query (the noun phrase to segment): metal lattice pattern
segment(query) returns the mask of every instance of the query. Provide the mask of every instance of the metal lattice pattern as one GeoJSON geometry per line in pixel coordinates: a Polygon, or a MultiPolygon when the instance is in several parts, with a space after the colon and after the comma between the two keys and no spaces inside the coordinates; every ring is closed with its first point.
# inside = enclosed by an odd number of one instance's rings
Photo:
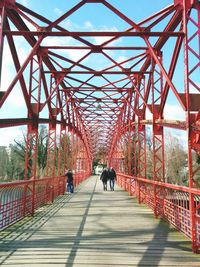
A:
{"type": "MultiPolygon", "coordinates": [[[[119,181],[124,188],[154,211],[155,216],[161,216],[191,238],[193,251],[197,252],[200,247],[199,240],[199,190],[195,189],[194,176],[199,174],[200,168],[193,166],[194,156],[200,153],[200,84],[199,80],[200,60],[200,0],[172,0],[170,5],[159,10],[149,16],[136,21],[134,16],[129,17],[109,0],[78,0],[74,6],[68,1],[68,9],[55,19],[50,19],[12,0],[0,0],[1,23],[0,28],[0,75],[1,80],[0,99],[0,108],[4,111],[0,118],[0,127],[28,125],[26,158],[25,165],[25,179],[32,179],[28,198],[30,205],[28,212],[33,214],[35,209],[53,199],[63,192],[64,184],[60,177],[69,165],[75,174],[75,186],[92,172],[92,159],[100,157],[104,163],[114,167],[119,174],[119,181]],[[166,127],[186,131],[188,159],[188,188],[182,188],[166,183],[164,151],[166,127]],[[39,124],[49,124],[47,167],[47,174],[52,179],[36,186],[37,168],[36,169],[39,124]],[[101,20],[106,13],[113,27],[101,27],[95,23],[95,27],[88,26],[84,28],[69,25],[68,19],[85,12],[89,19],[92,6],[95,14],[99,14],[101,20]],[[20,95],[24,103],[24,113],[19,110],[13,114],[9,104],[9,96],[16,93],[20,95]],[[147,126],[149,127],[152,145],[151,161],[153,167],[147,177],[147,126]],[[170,99],[185,116],[182,120],[176,119],[176,113],[172,119],[168,116],[170,99]],[[21,43],[26,49],[25,57],[21,57],[21,43]],[[12,60],[11,66],[5,65],[8,54],[12,60]],[[45,199],[40,189],[46,187],[45,199]],[[13,74],[6,80],[10,67],[13,74]],[[9,117],[5,116],[5,111],[9,110],[9,117]],[[57,147],[63,150],[57,153],[57,147]],[[60,137],[57,141],[57,132],[60,137]]],[[[15,209],[15,195],[12,202],[0,207],[4,214],[1,218],[1,227],[6,226],[22,217],[22,210],[15,209]],[[11,217],[7,216],[5,205],[11,210],[11,217]]],[[[26,195],[22,202],[20,196],[16,202],[26,211],[26,195]]],[[[146,10],[153,1],[146,1],[146,10]]]]}

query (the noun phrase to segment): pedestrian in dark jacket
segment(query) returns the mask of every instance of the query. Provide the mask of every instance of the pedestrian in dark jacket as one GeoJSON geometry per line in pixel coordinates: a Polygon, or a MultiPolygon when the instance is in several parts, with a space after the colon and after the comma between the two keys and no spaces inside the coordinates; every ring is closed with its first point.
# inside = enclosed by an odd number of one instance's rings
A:
{"type": "Polygon", "coordinates": [[[104,168],[101,174],[100,179],[101,181],[102,179],[103,186],[103,190],[106,191],[107,191],[107,187],[108,175],[108,169],[106,168],[104,168]]]}
{"type": "Polygon", "coordinates": [[[73,175],[71,171],[72,170],[68,170],[66,173],[67,181],[67,192],[69,193],[73,193],[74,189],[73,182],[73,175]]]}
{"type": "Polygon", "coordinates": [[[113,191],[114,191],[114,187],[116,178],[116,173],[113,167],[112,166],[109,170],[109,174],[108,177],[109,175],[110,185],[110,190],[113,191]]]}

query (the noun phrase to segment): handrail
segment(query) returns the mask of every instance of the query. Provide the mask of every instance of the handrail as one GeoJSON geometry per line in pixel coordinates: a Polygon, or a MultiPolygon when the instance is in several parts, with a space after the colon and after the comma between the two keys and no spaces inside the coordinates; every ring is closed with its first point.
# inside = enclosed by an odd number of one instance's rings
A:
{"type": "MultiPolygon", "coordinates": [[[[5,183],[0,184],[0,230],[1,230],[29,215],[33,216],[36,210],[44,205],[52,203],[59,195],[63,195],[66,190],[66,176],[61,176],[59,177],[45,177],[41,179],[30,180],[24,181],[16,181],[5,183]]],[[[88,177],[89,173],[84,172],[82,173],[74,173],[74,185],[75,187],[88,177]]]]}
{"type": "Polygon", "coordinates": [[[156,181],[152,181],[154,180],[147,179],[140,177],[132,176],[125,174],[121,173],[117,173],[117,175],[120,175],[124,177],[124,178],[131,179],[135,179],[137,181],[146,182],[144,183],[152,184],[167,188],[171,188],[172,189],[181,191],[195,194],[200,194],[200,189],[187,187],[188,186],[183,186],[167,183],[156,181]]]}

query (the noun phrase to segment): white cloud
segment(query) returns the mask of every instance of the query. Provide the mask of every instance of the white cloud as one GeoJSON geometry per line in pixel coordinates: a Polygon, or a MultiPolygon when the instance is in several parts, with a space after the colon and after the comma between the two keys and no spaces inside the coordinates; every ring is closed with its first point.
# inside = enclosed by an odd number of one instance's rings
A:
{"type": "Polygon", "coordinates": [[[95,31],[95,29],[93,25],[90,21],[84,21],[82,25],[77,24],[73,22],[69,19],[67,19],[64,23],[66,24],[62,25],[68,29],[66,30],[74,31],[91,30],[95,31]]]}
{"type": "Polygon", "coordinates": [[[6,43],[4,44],[3,57],[3,65],[2,63],[3,68],[8,68],[12,66],[13,65],[13,61],[11,55],[8,44],[6,43]]]}
{"type": "Polygon", "coordinates": [[[199,94],[200,92],[200,83],[194,81],[194,82],[199,89],[198,91],[197,88],[191,84],[190,83],[190,88],[189,89],[190,93],[192,93],[199,94]]]}
{"type": "Polygon", "coordinates": [[[122,62],[126,61],[128,58],[124,56],[119,56],[116,61],[119,63],[122,62]]]}
{"type": "Polygon", "coordinates": [[[165,119],[178,120],[185,120],[185,112],[181,107],[180,105],[166,104],[164,110],[164,117],[165,119]]]}
{"type": "MultiPolygon", "coordinates": [[[[119,63],[124,62],[128,60],[128,57],[122,56],[120,56],[115,60],[119,63]]],[[[120,65],[124,68],[130,68],[131,66],[131,61],[129,61],[120,65]]]]}
{"type": "Polygon", "coordinates": [[[24,107],[25,107],[25,103],[24,98],[22,92],[20,88],[15,88],[15,90],[10,94],[6,103],[8,106],[13,107],[10,109],[14,109],[14,108],[18,109],[24,107]]]}
{"type": "MultiPolygon", "coordinates": [[[[1,118],[10,117],[14,117],[15,114],[18,114],[20,117],[20,114],[25,114],[26,112],[25,102],[24,99],[19,83],[17,83],[9,95],[4,104],[1,110],[1,118]]],[[[6,91],[8,87],[9,87],[16,74],[16,70],[15,70],[12,57],[7,43],[5,43],[3,57],[2,73],[1,80],[1,85],[2,91],[6,91]]],[[[18,40],[16,43],[18,47],[19,44],[18,54],[21,64],[22,64],[27,57],[27,51],[26,49],[22,47],[21,42],[18,40]]]]}
{"type": "Polygon", "coordinates": [[[27,58],[28,54],[29,54],[27,50],[24,48],[22,47],[18,49],[18,55],[20,62],[21,66],[27,58]]]}
{"type": "MultiPolygon", "coordinates": [[[[93,28],[92,31],[95,32],[116,32],[119,30],[115,27],[108,27],[104,26],[99,29],[97,29],[93,28]]],[[[95,45],[99,45],[103,43],[113,39],[113,37],[106,37],[102,36],[100,37],[97,36],[92,38],[95,40],[95,45]]],[[[108,44],[110,45],[113,45],[114,43],[119,42],[119,39],[117,39],[112,41],[108,44]]]]}
{"type": "Polygon", "coordinates": [[[71,37],[64,38],[62,37],[46,37],[42,42],[42,46],[60,46],[69,45],[71,43],[72,39],[71,37]]]}
{"type": "MultiPolygon", "coordinates": [[[[74,23],[69,19],[62,23],[63,28],[64,27],[70,31],[84,31],[97,32],[102,31],[100,32],[109,31],[118,31],[116,27],[109,27],[103,26],[100,28],[95,28],[93,24],[89,21],[85,21],[82,25],[79,25],[74,23]]],[[[74,46],[76,45],[81,46],[85,46],[84,44],[78,41],[71,37],[47,37],[43,40],[42,45],[45,46],[74,46]]],[[[88,50],[75,50],[71,49],[73,50],[65,50],[64,53],[68,55],[68,57],[74,61],[78,61],[80,59],[86,54],[88,53],[88,50]]],[[[99,45],[107,41],[112,39],[114,37],[107,37],[99,36],[101,37],[94,36],[96,37],[90,37],[88,40],[95,45],[99,45]]],[[[112,41],[109,45],[113,45],[113,43],[119,42],[118,38],[117,40],[112,41]]],[[[124,57],[122,57],[122,59],[127,59],[124,57]]],[[[114,52],[110,52],[113,53],[114,55],[114,52]]]]}
{"type": "Polygon", "coordinates": [[[14,143],[14,139],[17,140],[21,139],[22,137],[22,128],[16,127],[9,127],[7,128],[1,128],[0,131],[1,138],[0,139],[0,146],[7,146],[12,143],[14,143]]]}
{"type": "Polygon", "coordinates": [[[62,10],[58,9],[60,8],[55,8],[54,11],[57,15],[61,16],[63,14],[62,10]]]}
{"type": "Polygon", "coordinates": [[[28,5],[28,0],[18,0],[18,2],[27,7],[28,5]]]}
{"type": "MultiPolygon", "coordinates": [[[[15,39],[15,46],[17,47],[17,51],[18,57],[20,61],[20,64],[23,64],[27,57],[29,53],[30,47],[29,45],[25,44],[24,39],[20,37],[15,39]]],[[[4,45],[3,56],[3,63],[2,65],[4,70],[4,68],[9,69],[7,68],[11,69],[11,67],[12,67],[14,71],[14,68],[13,59],[11,54],[9,46],[7,42],[6,41],[4,45]]]]}
{"type": "MultiPolygon", "coordinates": [[[[67,45],[71,46],[75,45],[76,41],[72,38],[70,37],[66,38],[52,37],[46,37],[42,43],[42,45],[47,46],[67,46],[67,45]]],[[[86,54],[87,54],[89,50],[75,50],[72,49],[68,50],[63,50],[63,54],[67,54],[70,60],[71,58],[73,61],[77,61],[81,58],[86,54]]]]}
{"type": "Polygon", "coordinates": [[[87,54],[89,50],[88,51],[86,50],[81,50],[83,51],[79,50],[70,50],[66,51],[66,52],[71,59],[76,62],[77,61],[83,57],[83,56],[87,54]]]}
{"type": "MultiPolygon", "coordinates": [[[[116,32],[119,30],[115,27],[112,27],[102,26],[98,28],[95,27],[90,21],[86,21],[81,25],[74,23],[69,19],[62,25],[68,30],[73,31],[83,31],[100,32],[116,32]]],[[[96,37],[91,37],[92,40],[95,45],[99,45],[107,41],[112,39],[114,37],[94,36],[96,37]]],[[[113,45],[114,43],[119,42],[119,39],[113,41],[108,45],[113,45]]]]}
{"type": "Polygon", "coordinates": [[[152,119],[152,114],[147,107],[146,112],[146,119],[152,119]]]}
{"type": "Polygon", "coordinates": [[[85,21],[84,24],[84,28],[89,29],[93,29],[94,28],[91,22],[89,21],[85,21]]]}
{"type": "MultiPolygon", "coordinates": [[[[185,119],[185,111],[183,111],[183,110],[179,105],[167,104],[166,103],[164,110],[164,119],[173,120],[177,120],[184,121],[185,119]]],[[[146,119],[152,119],[152,114],[147,108],[146,111],[146,119]]]]}
{"type": "Polygon", "coordinates": [[[69,19],[68,19],[63,26],[66,27],[67,30],[72,30],[73,26],[73,24],[71,20],[69,19]]]}
{"type": "Polygon", "coordinates": [[[173,136],[174,137],[178,140],[179,144],[181,144],[184,149],[187,149],[188,138],[187,137],[187,132],[182,130],[175,129],[169,128],[165,128],[165,132],[164,135],[166,140],[166,144],[170,144],[171,146],[171,141],[173,136]]]}

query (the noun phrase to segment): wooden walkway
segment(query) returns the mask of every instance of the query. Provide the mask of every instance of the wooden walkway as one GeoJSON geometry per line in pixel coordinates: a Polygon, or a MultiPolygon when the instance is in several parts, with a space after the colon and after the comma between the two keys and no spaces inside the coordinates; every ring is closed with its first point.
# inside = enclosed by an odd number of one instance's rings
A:
{"type": "Polygon", "coordinates": [[[53,205],[49,205],[39,210],[34,218],[29,217],[10,227],[0,234],[1,239],[0,248],[0,266],[19,267],[23,266],[28,267],[87,267],[102,267],[115,266],[119,267],[142,266],[200,266],[200,255],[196,255],[191,252],[190,243],[185,237],[173,229],[168,227],[163,221],[154,219],[151,211],[142,205],[138,205],[136,201],[118,187],[117,186],[115,191],[102,191],[102,185],[97,176],[93,176],[77,188],[76,192],[72,195],[65,195],[58,198],[53,205]]]}

